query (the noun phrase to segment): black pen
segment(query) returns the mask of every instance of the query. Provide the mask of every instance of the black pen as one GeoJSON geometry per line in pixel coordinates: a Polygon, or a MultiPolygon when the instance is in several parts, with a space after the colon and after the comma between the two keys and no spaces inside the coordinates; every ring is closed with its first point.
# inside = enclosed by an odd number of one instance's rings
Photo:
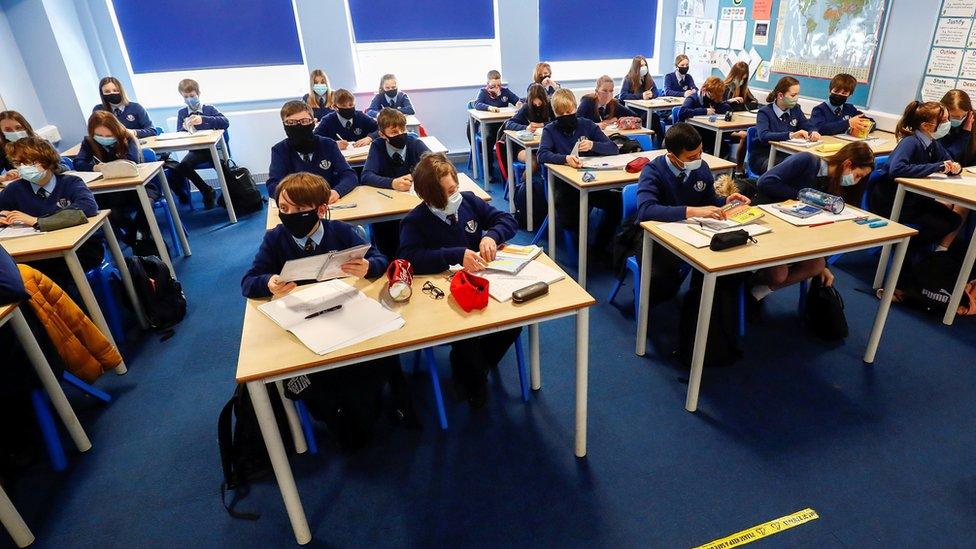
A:
{"type": "Polygon", "coordinates": [[[331,312],[342,309],[342,303],[333,307],[307,315],[304,320],[306,320],[314,318],[325,313],[331,312]]]}
{"type": "Polygon", "coordinates": [[[377,191],[378,194],[387,198],[391,198],[390,199],[394,198],[394,197],[385,193],[381,191],[377,191]]]}

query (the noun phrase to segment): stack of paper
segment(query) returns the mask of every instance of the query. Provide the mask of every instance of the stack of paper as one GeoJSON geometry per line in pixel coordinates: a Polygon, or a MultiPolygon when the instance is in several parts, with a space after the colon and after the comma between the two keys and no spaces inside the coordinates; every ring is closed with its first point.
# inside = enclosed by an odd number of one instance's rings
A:
{"type": "Polygon", "coordinates": [[[343,157],[347,159],[349,158],[367,155],[371,145],[363,145],[365,146],[357,147],[349,146],[345,149],[341,150],[343,157]]]}
{"type": "Polygon", "coordinates": [[[308,286],[279,299],[273,300],[258,307],[261,312],[265,314],[281,327],[291,332],[312,351],[321,355],[394,331],[406,324],[400,315],[387,309],[361,292],[338,279],[308,286]],[[312,314],[337,307],[342,307],[308,318],[312,314]]]}
{"type": "Polygon", "coordinates": [[[169,140],[203,136],[211,134],[213,130],[198,130],[192,133],[186,131],[168,132],[163,133],[156,136],[156,140],[169,140]]]}
{"type": "Polygon", "coordinates": [[[101,178],[103,174],[100,172],[92,172],[70,171],[66,171],[65,174],[73,175],[83,180],[86,185],[101,178]]]}
{"type": "Polygon", "coordinates": [[[851,134],[843,133],[841,134],[835,135],[836,138],[847,141],[878,141],[881,140],[877,137],[868,136],[863,138],[850,135],[851,134]]]}
{"type": "Polygon", "coordinates": [[[810,217],[801,218],[788,214],[777,209],[771,204],[758,206],[774,216],[795,226],[806,226],[824,224],[833,222],[853,219],[859,216],[861,212],[851,209],[846,209],[838,214],[834,214],[825,210],[810,217]]]}
{"type": "Polygon", "coordinates": [[[661,230],[676,237],[686,243],[696,248],[703,248],[709,246],[712,238],[715,234],[737,230],[746,230],[752,237],[771,232],[771,228],[765,225],[753,224],[728,228],[717,230],[709,230],[697,225],[678,221],[680,222],[665,223],[658,225],[661,230]]]}
{"type": "Polygon", "coordinates": [[[805,147],[809,147],[814,146],[819,144],[818,142],[810,141],[806,139],[798,138],[790,139],[784,142],[786,143],[795,146],[805,147]]]}
{"type": "Polygon", "coordinates": [[[13,238],[40,234],[42,233],[32,227],[18,226],[9,226],[0,228],[0,239],[13,238]]]}
{"type": "Polygon", "coordinates": [[[506,302],[510,300],[513,292],[529,286],[537,282],[544,282],[551,284],[561,280],[565,275],[560,271],[552,268],[538,261],[531,261],[522,268],[516,276],[500,272],[483,272],[477,274],[489,280],[489,295],[497,301],[506,302]]]}

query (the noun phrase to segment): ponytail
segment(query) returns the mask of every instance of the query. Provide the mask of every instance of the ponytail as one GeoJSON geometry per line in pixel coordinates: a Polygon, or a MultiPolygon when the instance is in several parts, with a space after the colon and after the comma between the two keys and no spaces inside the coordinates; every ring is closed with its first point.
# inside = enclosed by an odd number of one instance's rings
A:
{"type": "Polygon", "coordinates": [[[903,114],[896,126],[895,131],[897,138],[907,137],[916,131],[922,123],[935,121],[936,125],[945,107],[941,103],[935,102],[921,102],[916,100],[907,105],[903,114]]]}
{"type": "Polygon", "coordinates": [[[767,96],[766,103],[773,103],[777,98],[780,93],[784,94],[788,92],[790,88],[795,85],[799,85],[799,81],[795,78],[790,76],[784,76],[779,80],[774,88],[767,96]]]}

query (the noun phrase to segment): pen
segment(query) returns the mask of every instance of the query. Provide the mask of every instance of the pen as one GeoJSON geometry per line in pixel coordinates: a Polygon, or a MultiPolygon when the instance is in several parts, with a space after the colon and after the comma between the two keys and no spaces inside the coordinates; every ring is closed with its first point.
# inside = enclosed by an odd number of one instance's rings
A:
{"type": "Polygon", "coordinates": [[[810,228],[813,228],[831,224],[835,222],[836,221],[826,221],[828,222],[816,223],[818,224],[809,225],[810,228]]]}
{"type": "Polygon", "coordinates": [[[326,313],[332,312],[338,310],[342,309],[342,303],[333,307],[310,314],[305,317],[305,320],[311,319],[326,313]]]}
{"type": "Polygon", "coordinates": [[[394,197],[381,191],[377,191],[378,194],[387,198],[391,199],[395,198],[394,197]]]}
{"type": "Polygon", "coordinates": [[[337,204],[329,206],[329,209],[347,209],[354,208],[358,205],[354,203],[349,203],[345,204],[337,204]]]}

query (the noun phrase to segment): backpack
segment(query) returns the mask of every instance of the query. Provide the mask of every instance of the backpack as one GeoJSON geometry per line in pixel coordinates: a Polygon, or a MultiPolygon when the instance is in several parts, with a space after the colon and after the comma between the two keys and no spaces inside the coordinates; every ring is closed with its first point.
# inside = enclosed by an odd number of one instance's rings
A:
{"type": "Polygon", "coordinates": [[[154,255],[149,256],[134,256],[125,258],[140,304],[151,327],[157,330],[170,332],[164,337],[164,340],[172,336],[172,328],[185,317],[187,304],[181,284],[173,277],[167,265],[154,255]]]}
{"type": "MultiPolygon", "coordinates": [[[[265,199],[261,194],[251,174],[247,168],[237,166],[232,160],[221,163],[229,194],[234,206],[235,213],[239,215],[246,215],[263,209],[265,199]]],[[[217,201],[220,206],[225,207],[224,197],[220,196],[217,201]]]]}
{"type": "MultiPolygon", "coordinates": [[[[540,177],[533,177],[532,191],[533,195],[533,218],[537,229],[541,221],[548,215],[547,203],[547,199],[545,191],[545,184],[540,177]]],[[[516,209],[515,216],[520,228],[526,229],[527,225],[527,193],[526,184],[523,180],[516,183],[514,200],[516,209]]]]}
{"type": "MultiPolygon", "coordinates": [[[[721,277],[716,281],[711,317],[703,363],[704,367],[727,367],[743,357],[743,352],[738,341],[738,293],[743,276],[730,275],[721,277]]],[[[683,299],[679,324],[679,343],[678,356],[687,367],[691,365],[697,327],[697,322],[703,278],[696,274],[692,279],[689,289],[683,299]]]]}
{"type": "Polygon", "coordinates": [[[904,289],[906,301],[924,310],[944,314],[955,282],[961,268],[961,261],[950,253],[942,252],[932,252],[915,263],[911,269],[909,279],[904,289]]]}
{"type": "MultiPolygon", "coordinates": [[[[235,511],[234,507],[239,500],[247,495],[249,483],[267,476],[273,470],[246,384],[237,385],[232,398],[223,406],[218,419],[218,442],[223,473],[223,481],[221,485],[221,497],[224,507],[232,517],[248,520],[256,520],[261,515],[235,511]],[[227,490],[236,492],[229,504],[226,499],[227,490]]],[[[266,387],[286,451],[294,451],[294,443],[286,418],[282,401],[274,384],[270,384],[266,387]]]]}
{"type": "Polygon", "coordinates": [[[637,141],[631,139],[626,136],[619,133],[615,133],[609,136],[610,140],[617,145],[620,154],[626,154],[638,152],[643,152],[643,149],[637,141]]]}
{"type": "Polygon", "coordinates": [[[810,282],[804,310],[804,319],[809,329],[820,338],[827,341],[834,341],[846,338],[848,334],[848,326],[844,310],[844,302],[836,286],[827,287],[822,285],[820,277],[816,275],[810,282]]]}

